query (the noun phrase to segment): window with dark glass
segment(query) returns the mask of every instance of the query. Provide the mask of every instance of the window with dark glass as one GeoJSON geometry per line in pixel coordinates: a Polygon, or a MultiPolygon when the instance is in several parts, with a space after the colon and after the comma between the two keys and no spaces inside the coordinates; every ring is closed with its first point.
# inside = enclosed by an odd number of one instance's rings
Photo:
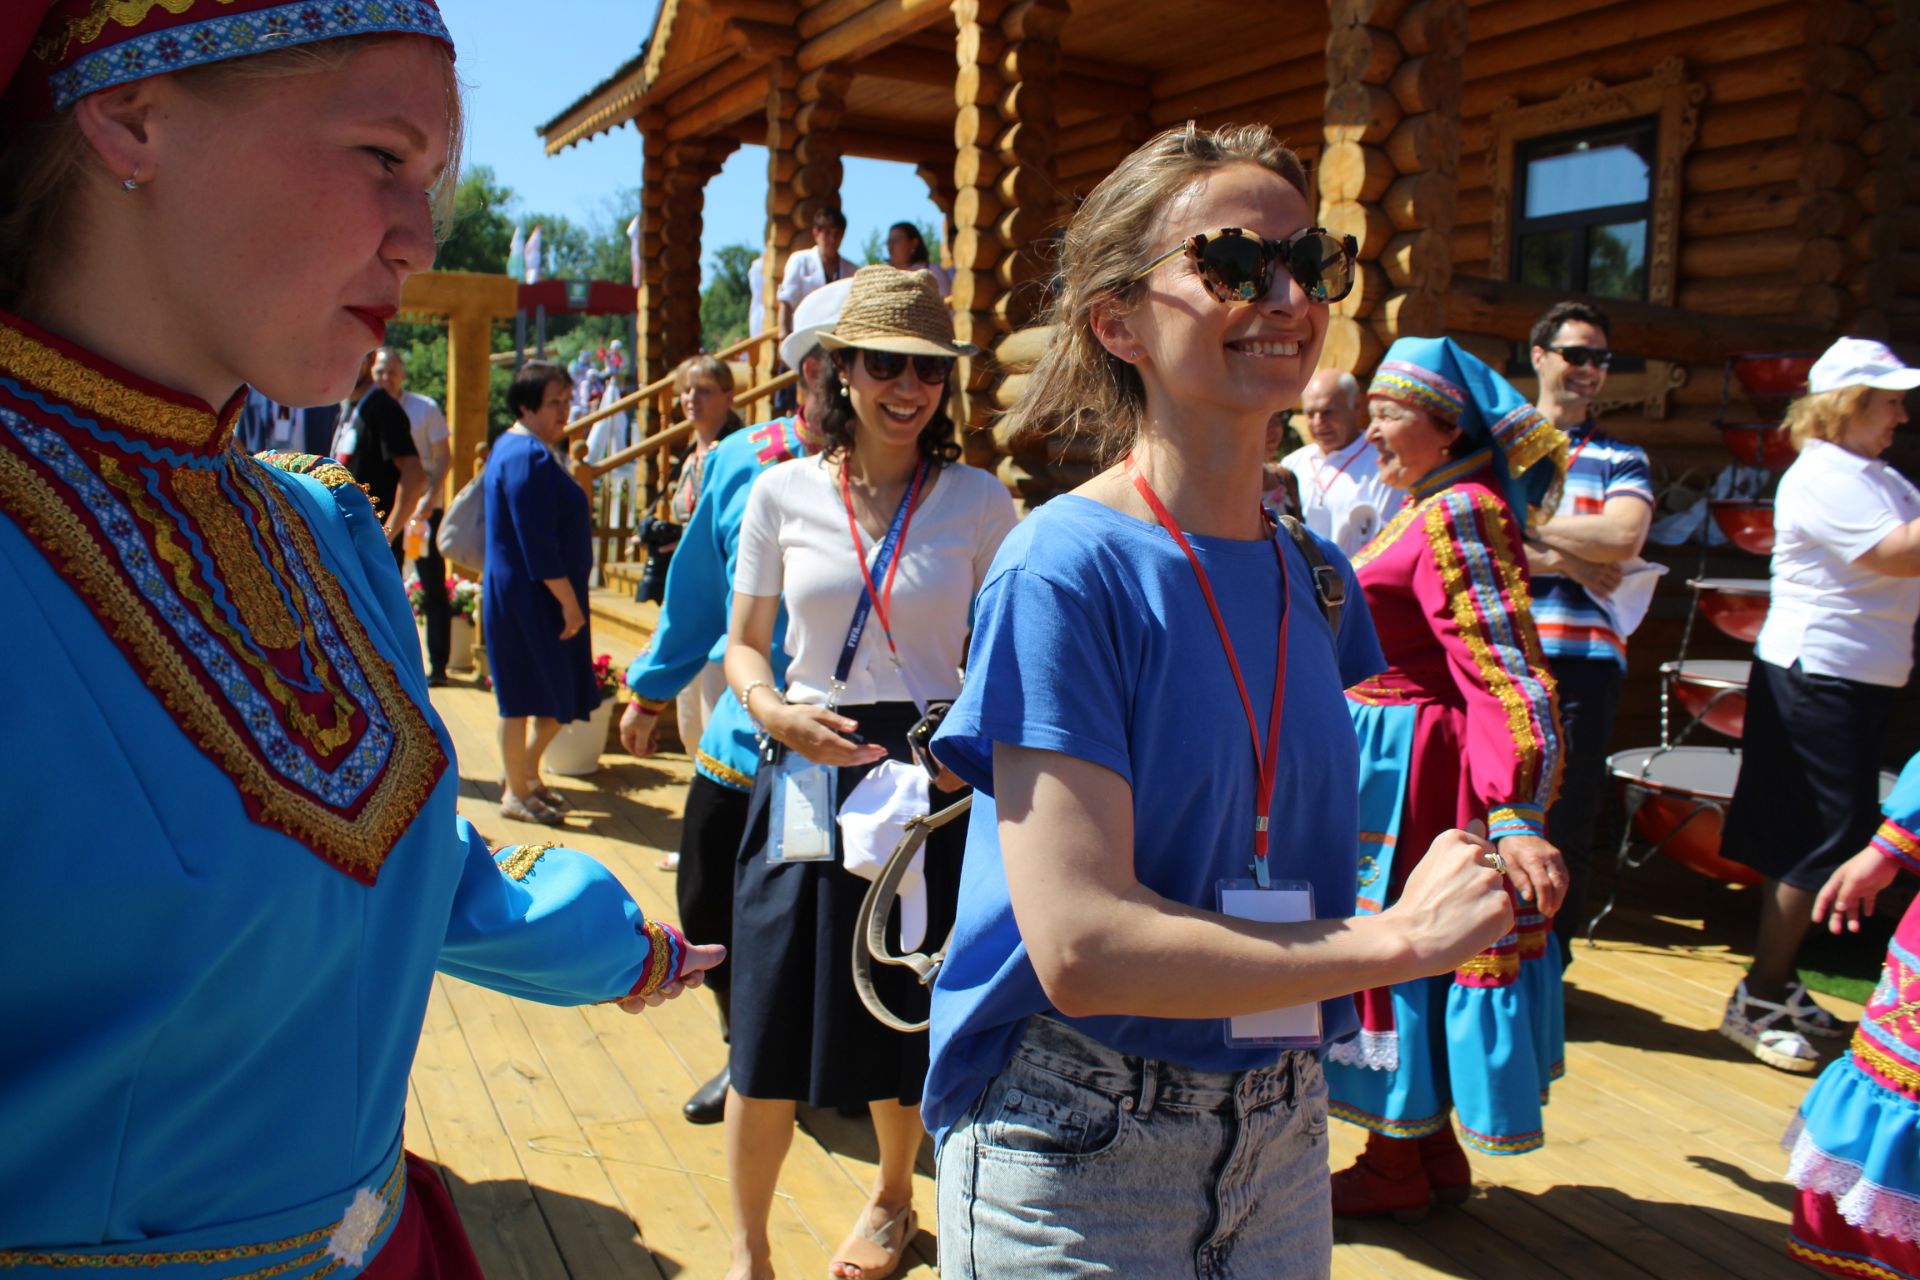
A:
{"type": "Polygon", "coordinates": [[[1647,257],[1652,204],[1657,120],[1647,119],[1522,141],[1517,144],[1512,277],[1522,283],[1550,289],[1637,300],[1647,298],[1647,257]]]}

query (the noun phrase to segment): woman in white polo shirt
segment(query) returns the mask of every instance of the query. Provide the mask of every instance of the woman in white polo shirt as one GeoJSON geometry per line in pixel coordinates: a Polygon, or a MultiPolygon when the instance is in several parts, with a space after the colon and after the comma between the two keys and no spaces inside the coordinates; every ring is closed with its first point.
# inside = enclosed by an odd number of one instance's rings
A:
{"type": "Polygon", "coordinates": [[[1815,894],[1834,869],[1865,844],[1877,825],[1879,757],[1893,690],[1905,685],[1912,667],[1914,626],[1920,614],[1920,491],[1879,458],[1908,417],[1903,398],[1920,377],[1880,343],[1843,337],[1810,370],[1808,393],[1790,405],[1786,423],[1800,455],[1783,476],[1775,498],[1770,610],[1755,647],[1741,767],[1723,838],[1723,852],[1766,876],[1752,967],[1729,1001],[1721,1031],[1771,1067],[1811,1073],[1819,1058],[1809,1039],[1838,1038],[1845,1030],[1829,1012],[1814,1004],[1795,975],[1795,957],[1810,925],[1815,894]]]}

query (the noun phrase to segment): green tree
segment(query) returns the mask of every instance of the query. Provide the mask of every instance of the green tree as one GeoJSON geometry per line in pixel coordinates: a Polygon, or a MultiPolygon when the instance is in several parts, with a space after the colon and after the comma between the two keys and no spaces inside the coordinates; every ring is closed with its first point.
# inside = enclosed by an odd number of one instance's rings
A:
{"type": "Polygon", "coordinates": [[[748,245],[735,244],[721,247],[714,251],[714,261],[710,277],[701,299],[701,323],[702,345],[708,351],[717,350],[746,337],[751,294],[747,270],[759,251],[748,245]]]}
{"type": "Polygon", "coordinates": [[[438,269],[499,273],[506,269],[514,221],[508,210],[516,199],[511,189],[500,183],[491,167],[477,164],[465,170],[456,189],[451,216],[434,264],[438,269]]]}

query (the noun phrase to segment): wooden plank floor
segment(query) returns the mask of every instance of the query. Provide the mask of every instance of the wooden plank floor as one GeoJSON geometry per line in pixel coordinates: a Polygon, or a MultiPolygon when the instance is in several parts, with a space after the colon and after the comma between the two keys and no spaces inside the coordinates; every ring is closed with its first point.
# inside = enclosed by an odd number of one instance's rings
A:
{"type": "MultiPolygon", "coordinates": [[[[1746,937],[1753,897],[1660,865],[1638,873],[1597,949],[1580,946],[1567,983],[1568,1078],[1554,1088],[1546,1150],[1523,1158],[1476,1159],[1477,1195],[1462,1209],[1436,1212],[1422,1225],[1340,1225],[1334,1265],[1338,1277],[1801,1277],[1780,1246],[1790,1207],[1778,1139],[1809,1082],[1746,1060],[1714,1030],[1744,958],[1730,945],[1746,937]]],[[[439,1162],[489,1277],[673,1277],[700,1280],[725,1274],[730,1216],[722,1129],[685,1124],[679,1105],[724,1059],[711,1000],[699,995],[637,1017],[606,1009],[556,1009],[515,1001],[443,976],[432,994],[408,1103],[408,1146],[439,1162]]],[[[576,806],[565,839],[605,860],[648,911],[672,915],[672,877],[655,863],[678,843],[679,807],[691,771],[683,755],[642,762],[611,754],[593,779],[559,781],[576,806]]],[[[875,1167],[871,1132],[863,1123],[807,1110],[783,1174],[774,1220],[775,1264],[782,1277],[814,1279],[860,1208],[875,1167]]],[[[461,684],[433,692],[459,747],[463,810],[496,845],[554,834],[498,818],[495,718],[490,693],[461,684]]],[[[936,1277],[931,1159],[923,1150],[916,1195],[922,1227],[906,1277],[936,1277]]],[[[1331,1146],[1336,1169],[1360,1148],[1360,1132],[1336,1122],[1331,1146]]],[[[1849,1019],[1859,1009],[1832,1002],[1849,1019]]]]}

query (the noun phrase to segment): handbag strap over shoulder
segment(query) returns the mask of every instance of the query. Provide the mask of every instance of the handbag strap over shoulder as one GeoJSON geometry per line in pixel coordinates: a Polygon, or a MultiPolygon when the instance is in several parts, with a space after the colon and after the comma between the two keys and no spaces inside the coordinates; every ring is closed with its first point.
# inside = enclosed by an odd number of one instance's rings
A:
{"type": "Polygon", "coordinates": [[[1278,515],[1277,519],[1306,560],[1312,577],[1316,597],[1321,611],[1333,633],[1338,636],[1340,615],[1346,599],[1345,581],[1340,573],[1327,559],[1317,543],[1300,520],[1288,515],[1278,515]]]}

